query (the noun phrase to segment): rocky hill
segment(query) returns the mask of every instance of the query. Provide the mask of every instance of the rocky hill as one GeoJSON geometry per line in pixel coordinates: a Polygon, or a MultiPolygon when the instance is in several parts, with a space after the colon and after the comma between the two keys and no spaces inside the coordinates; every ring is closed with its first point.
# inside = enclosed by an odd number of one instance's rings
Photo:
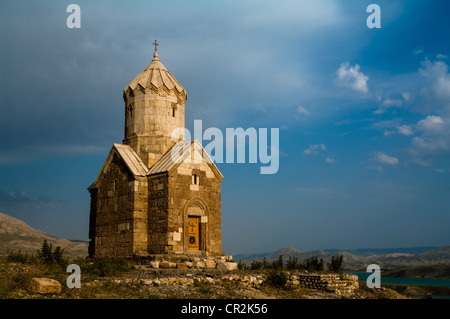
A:
{"type": "Polygon", "coordinates": [[[42,243],[46,240],[55,247],[59,246],[64,249],[64,254],[72,257],[87,256],[87,251],[88,243],[81,241],[73,241],[52,236],[35,229],[24,222],[11,216],[1,213],[0,214],[0,256],[5,256],[8,250],[19,251],[33,255],[42,247],[42,243]]]}
{"type": "Polygon", "coordinates": [[[368,265],[374,263],[378,264],[383,269],[393,269],[444,263],[450,263],[450,246],[438,247],[419,247],[391,249],[372,249],[342,250],[318,250],[302,252],[292,247],[284,248],[272,253],[236,255],[232,257],[234,260],[249,264],[254,260],[261,261],[265,258],[268,263],[278,259],[281,254],[285,261],[290,257],[296,257],[300,262],[313,256],[323,259],[327,263],[331,261],[331,257],[340,255],[344,256],[344,269],[356,271],[365,271],[368,265]]]}
{"type": "Polygon", "coordinates": [[[387,271],[383,273],[383,276],[388,277],[413,278],[431,278],[450,279],[450,264],[437,264],[433,265],[417,266],[413,267],[393,270],[387,271]]]}

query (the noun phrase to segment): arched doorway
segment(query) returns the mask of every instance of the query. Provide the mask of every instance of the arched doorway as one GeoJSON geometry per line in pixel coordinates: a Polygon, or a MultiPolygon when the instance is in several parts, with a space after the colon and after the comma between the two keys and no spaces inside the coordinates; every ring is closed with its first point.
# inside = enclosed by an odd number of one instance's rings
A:
{"type": "Polygon", "coordinates": [[[202,252],[207,251],[208,243],[208,212],[206,204],[201,200],[197,198],[189,200],[185,206],[184,215],[185,234],[184,235],[184,250],[189,253],[202,252]]]}

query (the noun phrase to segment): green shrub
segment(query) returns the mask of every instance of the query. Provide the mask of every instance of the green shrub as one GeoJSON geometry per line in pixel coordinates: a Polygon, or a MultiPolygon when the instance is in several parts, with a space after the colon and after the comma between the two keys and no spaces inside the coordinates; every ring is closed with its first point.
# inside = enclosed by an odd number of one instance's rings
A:
{"type": "Polygon", "coordinates": [[[258,270],[263,268],[263,262],[255,260],[253,260],[250,265],[250,269],[253,270],[258,270]]]}
{"type": "Polygon", "coordinates": [[[281,254],[277,260],[272,262],[272,267],[270,267],[274,270],[282,270],[284,269],[283,254],[282,256],[281,254]]]}
{"type": "Polygon", "coordinates": [[[288,280],[288,276],[282,271],[273,270],[269,275],[267,279],[268,283],[276,287],[284,287],[286,284],[288,280]]]}
{"type": "Polygon", "coordinates": [[[317,256],[314,256],[307,259],[303,262],[303,268],[309,271],[323,271],[324,269],[324,264],[323,259],[321,259],[319,260],[317,256]]]}
{"type": "Polygon", "coordinates": [[[11,262],[26,263],[30,263],[34,261],[35,259],[35,257],[33,256],[29,256],[27,253],[23,254],[20,249],[18,252],[7,250],[7,254],[6,261],[11,262]]]}
{"type": "Polygon", "coordinates": [[[289,257],[286,263],[286,269],[291,270],[295,270],[300,268],[300,263],[299,265],[298,258],[296,257],[289,257]]]}
{"type": "Polygon", "coordinates": [[[248,266],[240,260],[239,260],[238,264],[238,268],[239,270],[243,270],[248,269],[248,266]]]}
{"type": "Polygon", "coordinates": [[[65,250],[60,248],[62,247],[57,246],[53,252],[52,244],[48,244],[46,240],[44,240],[44,242],[41,248],[37,253],[37,257],[43,264],[50,265],[57,265],[64,269],[68,267],[67,266],[69,262],[68,258],[64,257],[63,255],[64,251],[65,250]]]}
{"type": "Polygon", "coordinates": [[[130,271],[134,268],[134,264],[130,261],[125,259],[106,259],[94,259],[90,262],[82,261],[77,263],[80,267],[83,273],[87,273],[103,277],[120,275],[126,272],[130,271]]]}
{"type": "Polygon", "coordinates": [[[328,268],[330,271],[341,272],[343,268],[343,256],[341,255],[339,256],[332,256],[331,262],[328,264],[328,268]]]}
{"type": "Polygon", "coordinates": [[[265,269],[269,269],[270,267],[270,266],[267,262],[266,258],[264,256],[263,260],[262,264],[263,262],[262,268],[265,269]]]}

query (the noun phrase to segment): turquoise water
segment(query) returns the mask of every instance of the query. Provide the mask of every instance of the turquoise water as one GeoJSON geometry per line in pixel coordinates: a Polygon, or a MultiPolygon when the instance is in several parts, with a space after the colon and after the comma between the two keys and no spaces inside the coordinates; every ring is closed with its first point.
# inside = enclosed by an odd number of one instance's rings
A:
{"type": "MultiPolygon", "coordinates": [[[[422,285],[437,286],[450,287],[450,279],[446,279],[424,278],[405,278],[383,277],[382,271],[381,273],[381,284],[385,283],[386,284],[401,284],[422,285]]],[[[352,274],[357,275],[360,281],[365,281],[371,273],[367,272],[348,272],[352,274]]],[[[441,299],[450,299],[450,296],[435,296],[436,298],[441,299]]]]}
{"type": "MultiPolygon", "coordinates": [[[[445,279],[423,278],[400,278],[388,277],[384,277],[381,271],[381,283],[400,284],[407,284],[422,285],[439,286],[450,287],[450,279],[445,279]]],[[[360,281],[365,281],[371,273],[367,272],[349,272],[358,276],[360,281]]]]}

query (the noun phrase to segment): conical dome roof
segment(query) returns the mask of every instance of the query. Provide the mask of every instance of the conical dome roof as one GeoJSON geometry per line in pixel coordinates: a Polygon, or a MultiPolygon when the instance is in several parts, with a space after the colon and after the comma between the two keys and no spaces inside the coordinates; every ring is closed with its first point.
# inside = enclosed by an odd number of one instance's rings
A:
{"type": "Polygon", "coordinates": [[[156,51],[153,56],[154,58],[148,66],[132,81],[125,87],[124,92],[126,92],[129,90],[135,91],[140,85],[141,89],[150,90],[156,93],[160,93],[162,90],[169,94],[172,90],[177,95],[182,95],[186,100],[187,93],[186,91],[161,62],[158,57],[158,53],[156,51]]]}

